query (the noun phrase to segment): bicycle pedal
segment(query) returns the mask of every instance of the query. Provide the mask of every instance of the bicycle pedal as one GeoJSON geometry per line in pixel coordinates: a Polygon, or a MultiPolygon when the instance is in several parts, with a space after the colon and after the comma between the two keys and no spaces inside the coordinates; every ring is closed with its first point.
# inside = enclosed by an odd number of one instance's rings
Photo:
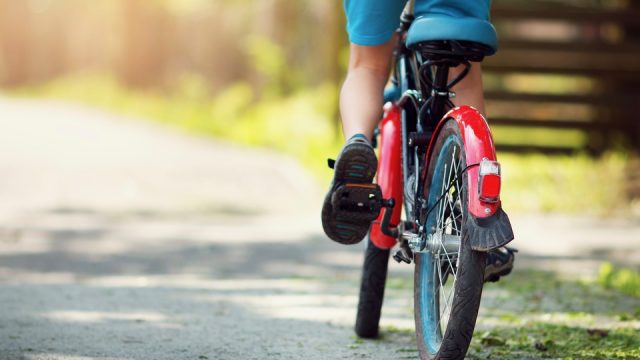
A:
{"type": "Polygon", "coordinates": [[[404,263],[409,264],[413,261],[408,257],[406,255],[402,250],[399,249],[394,253],[393,258],[397,263],[404,263]]]}
{"type": "Polygon", "coordinates": [[[372,221],[377,218],[384,203],[380,187],[376,184],[367,184],[347,183],[337,188],[332,197],[332,204],[334,211],[338,217],[348,218],[357,221],[372,221]]]}
{"type": "Polygon", "coordinates": [[[394,260],[399,263],[403,262],[407,264],[410,264],[413,260],[413,253],[411,249],[409,247],[407,242],[403,240],[399,245],[398,249],[395,250],[393,256],[394,260]]]}

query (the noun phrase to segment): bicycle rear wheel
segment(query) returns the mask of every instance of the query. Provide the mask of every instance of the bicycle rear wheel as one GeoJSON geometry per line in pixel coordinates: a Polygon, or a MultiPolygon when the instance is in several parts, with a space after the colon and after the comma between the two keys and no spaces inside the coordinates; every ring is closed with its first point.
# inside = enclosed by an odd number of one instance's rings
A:
{"type": "Polygon", "coordinates": [[[378,336],[379,330],[379,323],[383,301],[390,251],[377,248],[370,239],[368,234],[365,253],[356,319],[355,331],[358,336],[364,338],[374,338],[378,336]]]}
{"type": "Polygon", "coordinates": [[[420,223],[424,225],[425,251],[415,253],[414,288],[414,298],[416,333],[421,359],[463,359],[468,349],[474,329],[479,307],[483,283],[483,277],[486,255],[472,250],[464,225],[469,218],[467,206],[467,181],[465,153],[461,136],[457,123],[450,119],[443,127],[437,138],[432,152],[422,198],[428,204],[420,214],[420,223]]]}

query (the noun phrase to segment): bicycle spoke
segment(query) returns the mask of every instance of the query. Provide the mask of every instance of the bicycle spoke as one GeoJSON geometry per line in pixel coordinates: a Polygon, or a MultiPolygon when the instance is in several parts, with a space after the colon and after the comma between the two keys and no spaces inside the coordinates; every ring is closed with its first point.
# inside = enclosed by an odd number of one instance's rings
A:
{"type": "Polygon", "coordinates": [[[434,290],[438,292],[437,297],[433,304],[435,313],[438,314],[437,328],[443,335],[446,330],[455,293],[455,286],[458,278],[459,244],[457,252],[449,252],[445,243],[445,235],[461,236],[463,216],[461,193],[461,177],[463,160],[458,148],[454,147],[448,162],[444,164],[444,170],[442,174],[442,183],[437,211],[435,228],[432,229],[434,236],[439,235],[439,243],[438,250],[431,254],[437,267],[435,276],[439,282],[434,290]],[[451,282],[447,283],[450,274],[451,282]]]}
{"type": "MultiPolygon", "coordinates": [[[[442,303],[441,299],[444,299],[445,306],[441,313],[440,312],[440,317],[436,326],[442,330],[440,326],[448,323],[449,314],[447,310],[451,309],[453,297],[455,291],[455,287],[452,283],[451,287],[451,291],[448,292],[448,295],[444,290],[444,286],[441,285],[440,288],[441,289],[439,295],[440,298],[438,303],[442,303]],[[444,316],[446,316],[446,321],[442,321],[444,316]]],[[[444,330],[446,331],[446,326],[444,330]]]]}
{"type": "MultiPolygon", "coordinates": [[[[439,231],[441,227],[442,223],[442,220],[444,216],[445,206],[444,207],[441,200],[438,210],[439,215],[437,219],[436,227],[437,231],[439,231]]],[[[444,193],[447,183],[443,181],[441,192],[441,194],[444,193]]],[[[444,168],[445,175],[447,172],[447,167],[445,164],[445,170],[444,168]]]]}
{"type": "MultiPolygon", "coordinates": [[[[440,304],[439,298],[440,294],[440,290],[439,288],[435,291],[438,291],[438,296],[437,301],[435,297],[434,298],[433,305],[432,314],[439,314],[439,302],[440,304]]],[[[433,276],[435,277],[437,273],[438,275],[438,279],[441,279],[440,274],[441,273],[440,268],[440,263],[434,261],[432,266],[436,266],[438,269],[435,271],[433,271],[433,276]]]]}
{"type": "MultiPolygon", "coordinates": [[[[448,218],[449,222],[452,226],[453,229],[451,230],[459,231],[459,230],[456,225],[456,222],[450,217],[448,218]]],[[[448,204],[451,214],[454,214],[455,212],[453,204],[453,202],[448,202],[448,204]]]]}
{"type": "Polygon", "coordinates": [[[453,268],[451,259],[443,243],[441,241],[440,243],[441,247],[444,251],[444,255],[446,256],[448,264],[448,269],[451,269],[451,271],[454,277],[454,283],[457,279],[457,273],[453,268]]]}

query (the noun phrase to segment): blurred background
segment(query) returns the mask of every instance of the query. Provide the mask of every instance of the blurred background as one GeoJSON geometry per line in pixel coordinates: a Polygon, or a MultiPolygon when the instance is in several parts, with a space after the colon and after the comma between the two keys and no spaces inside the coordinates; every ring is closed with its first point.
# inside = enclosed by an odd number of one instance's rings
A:
{"type": "MultiPolygon", "coordinates": [[[[268,279],[291,282],[266,285],[259,294],[273,296],[273,303],[258,312],[263,322],[295,318],[302,332],[323,320],[350,327],[362,249],[333,247],[321,234],[318,216],[322,193],[331,177],[325,159],[335,155],[342,143],[337,98],[348,60],[348,43],[341,1],[281,0],[0,0],[0,193],[4,202],[0,207],[0,276],[11,290],[3,302],[12,305],[13,314],[4,316],[15,338],[0,342],[1,352],[19,357],[29,352],[53,356],[132,355],[110,347],[81,351],[83,342],[61,349],[45,329],[36,337],[54,349],[38,348],[26,339],[35,335],[23,324],[62,323],[70,337],[82,335],[82,328],[69,327],[69,323],[115,323],[136,342],[135,331],[120,322],[131,319],[157,325],[157,337],[176,323],[171,318],[191,319],[186,310],[175,315],[171,299],[150,309],[128,312],[95,299],[76,308],[70,297],[100,298],[105,287],[122,299],[121,289],[136,289],[141,297],[157,297],[159,289],[180,285],[192,290],[220,292],[206,303],[214,307],[229,301],[231,317],[255,306],[255,293],[234,293],[224,279],[268,279]],[[48,308],[36,300],[48,291],[41,282],[60,285],[67,296],[48,308]],[[328,289],[335,297],[317,303],[318,318],[307,318],[308,292],[315,298],[328,289]],[[300,291],[300,277],[315,287],[300,291]],[[94,285],[90,290],[78,283],[80,277],[94,285]],[[288,308],[272,310],[282,300],[288,308]],[[288,293],[286,301],[278,297],[279,290],[288,293]],[[20,303],[25,296],[35,302],[20,303]]],[[[503,167],[503,204],[512,216],[525,270],[514,274],[520,285],[509,284],[487,291],[480,337],[472,351],[481,358],[484,346],[497,346],[507,359],[519,351],[530,357],[577,352],[594,338],[581,331],[602,319],[608,332],[593,349],[622,349],[622,357],[639,355],[630,344],[640,327],[640,274],[640,121],[634,107],[640,100],[640,3],[632,0],[494,0],[492,17],[500,38],[500,52],[483,63],[488,115],[503,167]],[[514,325],[530,324],[534,335],[510,342],[502,340],[514,325]],[[577,342],[559,343],[547,334],[575,332],[577,342]],[[558,304],[568,293],[594,302],[558,304]],[[532,306],[525,316],[517,304],[503,305],[515,297],[532,306]]],[[[410,278],[405,268],[397,268],[401,281],[392,282],[392,318],[387,325],[392,351],[413,345],[403,329],[411,326],[410,278]]],[[[382,349],[350,339],[349,331],[319,328],[332,341],[344,341],[343,352],[379,353],[382,349]]],[[[249,356],[234,343],[221,343],[215,348],[198,348],[204,341],[186,337],[201,353],[230,351],[231,356],[249,356]]],[[[615,356],[607,352],[577,353],[585,357],[615,356]]],[[[284,322],[283,333],[293,324],[284,322]]]]}
{"type": "MultiPolygon", "coordinates": [[[[140,115],[195,132],[246,144],[271,148],[292,155],[323,180],[328,178],[323,159],[339,147],[341,137],[337,110],[337,95],[348,57],[343,15],[340,2],[271,0],[257,3],[243,1],[167,0],[137,1],[5,0],[0,2],[0,86],[9,93],[72,100],[124,113],[140,115]]],[[[485,62],[485,80],[489,118],[507,170],[507,197],[511,206],[536,211],[576,211],[638,213],[638,166],[632,155],[640,149],[640,130],[631,106],[638,100],[640,30],[636,17],[639,5],[625,0],[494,1],[493,19],[500,35],[500,53],[485,62]],[[527,153],[515,162],[510,153],[527,153]],[[596,184],[607,183],[606,191],[596,184]]]]}

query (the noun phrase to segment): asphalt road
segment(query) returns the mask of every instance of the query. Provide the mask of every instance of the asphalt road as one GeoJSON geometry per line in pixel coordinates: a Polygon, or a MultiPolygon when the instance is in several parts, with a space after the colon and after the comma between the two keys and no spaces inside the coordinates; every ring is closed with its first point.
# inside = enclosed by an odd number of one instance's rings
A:
{"type": "MultiPolygon", "coordinates": [[[[416,357],[412,336],[400,330],[413,328],[411,291],[399,285],[387,291],[383,320],[386,331],[381,341],[356,341],[352,333],[362,246],[341,247],[324,238],[318,219],[322,190],[295,162],[285,156],[188,135],[139,119],[128,119],[89,108],[53,102],[0,98],[0,359],[383,359],[416,357]]],[[[513,217],[522,265],[591,274],[602,259],[639,264],[640,225],[631,221],[529,215],[513,217]]],[[[393,265],[390,277],[402,281],[410,279],[411,267],[393,265]]]]}

